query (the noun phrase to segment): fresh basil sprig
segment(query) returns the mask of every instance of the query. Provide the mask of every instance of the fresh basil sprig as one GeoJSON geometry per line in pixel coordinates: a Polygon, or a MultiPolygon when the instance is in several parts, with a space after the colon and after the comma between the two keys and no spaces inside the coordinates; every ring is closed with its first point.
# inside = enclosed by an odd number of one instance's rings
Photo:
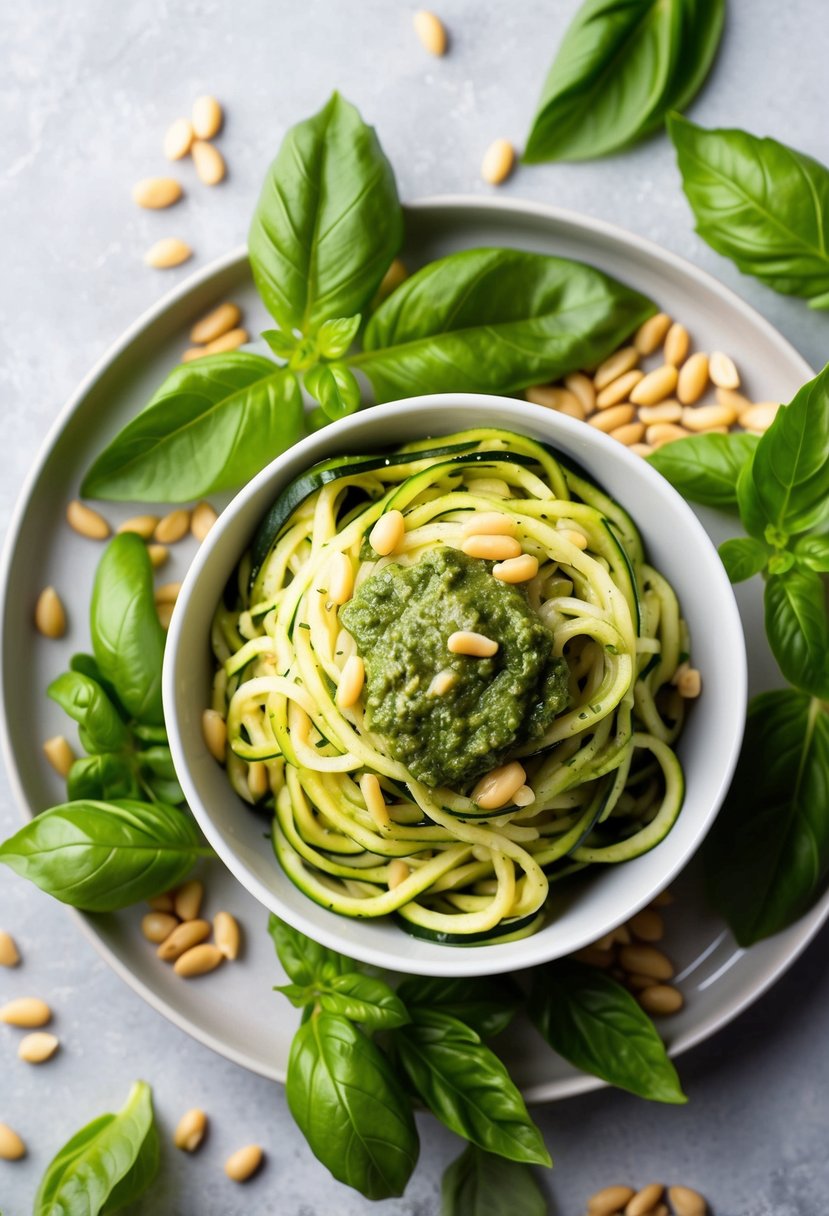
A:
{"type": "Polygon", "coordinates": [[[754,276],[780,293],[807,298],[813,308],[829,308],[829,169],[806,154],[770,138],[759,138],[739,129],[706,130],[676,115],[670,116],[668,127],[677,155],[684,190],[695,216],[698,233],[715,251],[731,259],[742,272],[754,276]]]}
{"type": "Polygon", "coordinates": [[[530,1166],[487,1153],[471,1143],[458,1158],[448,1166],[443,1176],[441,1192],[441,1216],[545,1216],[550,1209],[536,1181],[530,1166]]]}
{"type": "Polygon", "coordinates": [[[145,1082],[134,1083],[124,1107],[116,1114],[105,1114],[95,1119],[75,1134],[63,1147],[49,1165],[38,1189],[34,1204],[34,1216],[98,1216],[102,1213],[113,1213],[135,1202],[149,1187],[157,1174],[159,1163],[159,1139],[154,1117],[151,1090],[145,1082]]]}
{"type": "Polygon", "coordinates": [[[449,1014],[473,1029],[483,1039],[494,1037],[507,1028],[523,1002],[523,993],[507,976],[443,978],[418,977],[405,978],[398,988],[398,995],[406,1005],[414,1005],[449,1014]]]}
{"type": "Polygon", "coordinates": [[[705,505],[736,513],[738,509],[737,481],[742,470],[752,455],[759,441],[757,436],[739,432],[724,434],[703,434],[691,436],[678,443],[665,444],[650,455],[647,460],[687,499],[705,505]]]}
{"type": "Polygon", "coordinates": [[[547,77],[524,155],[525,162],[557,160],[576,161],[602,156],[632,143],[661,126],[670,110],[682,110],[694,97],[708,74],[720,41],[725,11],[724,0],[586,0],[569,26],[547,77]]]}

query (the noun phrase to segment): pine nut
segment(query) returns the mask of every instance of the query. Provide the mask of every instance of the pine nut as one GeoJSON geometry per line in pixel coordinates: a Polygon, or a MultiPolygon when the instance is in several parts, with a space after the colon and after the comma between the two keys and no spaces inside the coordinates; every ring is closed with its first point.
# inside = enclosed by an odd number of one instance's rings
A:
{"type": "Polygon", "coordinates": [[[530,402],[541,406],[581,418],[585,416],[584,411],[577,397],[566,389],[551,385],[538,385],[526,389],[524,393],[525,399],[530,402]]]}
{"type": "Polygon", "coordinates": [[[684,1186],[673,1186],[668,1189],[668,1198],[673,1208],[675,1216],[706,1216],[707,1210],[707,1202],[699,1192],[684,1186]]]}
{"type": "Polygon", "coordinates": [[[638,369],[632,369],[620,376],[606,387],[597,393],[596,402],[597,409],[604,410],[620,403],[628,398],[636,386],[644,377],[644,373],[638,369]]]}
{"type": "Polygon", "coordinates": [[[157,544],[149,544],[147,547],[147,552],[153,568],[157,569],[164,565],[169,557],[169,551],[165,546],[157,544]]]}
{"type": "Polygon", "coordinates": [[[660,1203],[650,1211],[646,1216],[671,1216],[668,1205],[664,1203],[660,1203]]]}
{"type": "Polygon", "coordinates": [[[176,267],[189,259],[192,255],[192,248],[179,238],[170,237],[161,239],[151,246],[144,256],[144,263],[151,267],[160,269],[176,267]]]}
{"type": "Polygon", "coordinates": [[[210,936],[211,927],[208,921],[201,919],[190,919],[177,925],[167,937],[159,945],[157,949],[157,955],[162,961],[169,962],[176,960],[188,951],[206,940],[210,936]]]}
{"type": "Polygon", "coordinates": [[[614,939],[616,943],[625,945],[630,944],[632,940],[630,932],[625,924],[619,926],[613,932],[614,939]]]}
{"type": "Polygon", "coordinates": [[[111,533],[110,527],[106,520],[96,511],[77,500],[74,500],[68,504],[66,513],[67,523],[78,533],[88,538],[97,540],[106,539],[111,533]]]}
{"type": "Polygon", "coordinates": [[[181,590],[181,582],[170,582],[159,586],[155,589],[154,596],[156,604],[169,603],[175,603],[181,590]]]}
{"type": "Polygon", "coordinates": [[[717,387],[715,394],[718,404],[733,406],[737,413],[739,418],[744,411],[751,407],[752,402],[740,392],[727,388],[717,387]]]}
{"type": "Polygon", "coordinates": [[[214,971],[224,960],[224,956],[217,946],[207,943],[194,946],[179,956],[174,964],[174,972],[184,978],[193,978],[214,971]]]}
{"type": "Polygon", "coordinates": [[[603,409],[588,420],[588,424],[607,433],[621,426],[626,425],[634,420],[635,414],[634,406],[630,404],[620,404],[603,409]]]}
{"type": "Polygon", "coordinates": [[[191,520],[191,514],[189,510],[183,509],[176,509],[160,520],[154,531],[155,540],[163,544],[169,544],[178,542],[189,532],[191,520]]]}
{"type": "Polygon", "coordinates": [[[699,352],[690,356],[682,365],[679,371],[677,386],[677,396],[680,402],[685,405],[693,404],[702,396],[708,384],[709,372],[709,362],[707,354],[699,352]]]}
{"type": "Polygon", "coordinates": [[[639,410],[638,416],[640,421],[648,425],[660,423],[678,423],[682,416],[682,407],[678,401],[672,400],[667,400],[653,406],[642,406],[639,410]]]}
{"type": "Polygon", "coordinates": [[[670,906],[675,903],[675,898],[670,888],[666,888],[656,895],[651,902],[650,907],[655,908],[660,908],[670,906]]]}
{"type": "Polygon", "coordinates": [[[202,732],[205,743],[212,756],[221,764],[225,762],[227,739],[227,729],[225,720],[218,712],[212,709],[205,709],[202,715],[202,732]]]}
{"type": "Polygon", "coordinates": [[[141,922],[141,930],[144,937],[149,941],[155,944],[159,944],[165,941],[177,927],[179,923],[178,918],[168,912],[152,911],[143,916],[141,922]]]}
{"type": "Polygon", "coordinates": [[[626,446],[630,446],[641,441],[645,433],[645,425],[640,422],[633,422],[617,428],[610,432],[610,437],[616,440],[626,446]]]}
{"type": "Polygon", "coordinates": [[[225,302],[218,306],[202,317],[192,327],[190,333],[190,341],[197,345],[205,345],[210,343],[238,326],[242,315],[240,308],[235,303],[225,302]]]}
{"type": "Polygon", "coordinates": [[[636,367],[639,361],[639,353],[634,346],[627,346],[617,350],[596,367],[593,377],[593,384],[598,391],[607,387],[625,373],[636,367]]]}
{"type": "Polygon", "coordinates": [[[398,858],[391,861],[388,866],[387,875],[387,885],[389,890],[393,890],[404,882],[411,874],[410,868],[406,862],[398,858]]]}
{"type": "Polygon", "coordinates": [[[252,1144],[238,1150],[225,1160],[224,1169],[227,1177],[236,1182],[242,1183],[248,1180],[261,1167],[264,1157],[263,1150],[257,1145],[252,1144]]]}
{"type": "Polygon", "coordinates": [[[585,373],[575,372],[565,377],[564,383],[566,388],[580,403],[585,417],[593,413],[596,407],[596,391],[592,381],[585,373]]]}
{"type": "Polygon", "coordinates": [[[54,587],[48,585],[39,595],[36,603],[34,618],[37,629],[45,637],[55,639],[62,637],[66,631],[66,616],[64,606],[54,587]]]}
{"type": "Polygon", "coordinates": [[[520,541],[513,536],[503,535],[473,535],[462,541],[462,551],[469,556],[494,561],[501,561],[520,556],[522,550],[520,541]]]}
{"type": "Polygon", "coordinates": [[[630,400],[638,405],[654,405],[663,400],[671,394],[677,386],[678,374],[676,367],[670,364],[666,364],[646,375],[633,389],[630,394],[630,400]]]}
{"type": "Polygon", "coordinates": [[[667,332],[665,339],[663,351],[666,364],[673,365],[677,367],[683,363],[687,356],[690,344],[690,339],[687,329],[679,323],[673,323],[667,332]]]}
{"type": "Polygon", "coordinates": [[[349,708],[357,703],[362,692],[365,680],[365,668],[363,659],[355,653],[348,657],[343,667],[336,693],[336,705],[341,709],[349,708]]]}
{"type": "Polygon", "coordinates": [[[378,288],[377,297],[380,302],[385,299],[408,278],[408,272],[404,263],[398,258],[393,259],[378,288]]]}
{"type": "Polygon", "coordinates": [[[150,540],[159,522],[159,517],[148,514],[132,517],[120,524],[116,529],[117,533],[135,533],[145,540],[150,540]]]}
{"type": "Polygon", "coordinates": [[[491,657],[499,650],[499,643],[477,632],[463,630],[454,632],[448,637],[447,648],[451,653],[465,655],[473,657],[491,657]]]}
{"type": "Polygon", "coordinates": [[[182,158],[189,152],[194,136],[193,126],[186,118],[179,118],[172,123],[165,134],[163,145],[163,151],[166,158],[170,160],[177,160],[182,158]]]}
{"type": "Polygon", "coordinates": [[[225,911],[220,911],[215,916],[213,920],[214,941],[217,946],[226,959],[233,961],[238,958],[241,940],[241,936],[239,924],[231,914],[225,911]]]}
{"type": "Polygon", "coordinates": [[[526,807],[532,804],[535,800],[535,792],[531,787],[525,784],[519,788],[513,796],[513,804],[519,807],[526,807]]]}
{"type": "Polygon", "coordinates": [[[644,988],[639,994],[638,1000],[642,1007],[651,1014],[665,1016],[674,1014],[680,1011],[684,1004],[684,999],[681,992],[676,988],[670,985],[661,984],[644,988]]]}
{"type": "Polygon", "coordinates": [[[762,402],[747,407],[740,416],[740,424],[748,430],[761,433],[768,429],[774,420],[780,407],[780,403],[772,402],[762,402]]]}
{"type": "Polygon", "coordinates": [[[710,377],[715,386],[736,391],[740,386],[740,376],[732,359],[726,354],[720,351],[714,351],[710,357],[710,377]]]}
{"type": "Polygon", "coordinates": [[[173,602],[168,601],[155,604],[158,619],[162,629],[166,632],[169,628],[173,615],[173,611],[175,606],[173,602]]]}
{"type": "Polygon", "coordinates": [[[206,347],[202,346],[198,346],[189,348],[183,352],[180,361],[184,364],[203,357],[208,353],[206,347]]]}
{"type": "Polygon", "coordinates": [[[173,1141],[176,1147],[187,1152],[194,1152],[200,1145],[205,1135],[207,1128],[207,1117],[204,1111],[198,1108],[194,1108],[187,1111],[180,1119],[174,1132],[173,1141]]]}
{"type": "Polygon", "coordinates": [[[220,131],[223,121],[222,107],[215,97],[208,95],[204,95],[197,98],[193,104],[192,111],[192,126],[194,133],[199,140],[205,140],[213,138],[220,131]]]}
{"type": "Polygon", "coordinates": [[[174,891],[169,891],[152,897],[146,901],[149,907],[156,911],[172,913],[174,910],[174,891]]]}
{"type": "Polygon", "coordinates": [[[380,830],[384,831],[390,828],[391,822],[379,780],[375,774],[366,773],[359,780],[359,786],[366,808],[380,830]]]}
{"type": "Polygon", "coordinates": [[[655,448],[659,448],[665,444],[679,440],[689,436],[690,432],[683,427],[675,424],[663,423],[649,426],[646,432],[646,441],[655,448]]]}
{"type": "Polygon", "coordinates": [[[4,1123],[0,1123],[0,1159],[7,1160],[17,1160],[23,1158],[26,1154],[26,1146],[21,1138],[13,1129],[4,1123]]]}
{"type": "Polygon", "coordinates": [[[671,318],[666,313],[658,313],[644,322],[637,331],[633,340],[633,344],[640,355],[645,356],[653,354],[664,340],[672,324],[671,318]]]}
{"type": "Polygon", "coordinates": [[[204,185],[212,186],[220,183],[226,175],[226,167],[224,159],[220,151],[213,144],[196,138],[192,144],[190,151],[197,175],[204,185]]]}
{"type": "Polygon", "coordinates": [[[611,931],[591,944],[594,948],[602,952],[606,952],[611,951],[616,942],[615,931],[611,931]]]}
{"type": "Polygon", "coordinates": [[[380,556],[386,556],[392,553],[399,547],[403,540],[405,532],[405,523],[403,515],[399,510],[393,509],[382,515],[372,529],[369,535],[369,543],[380,556]]]}
{"type": "Polygon", "coordinates": [[[654,449],[649,443],[637,443],[632,445],[630,449],[632,453],[642,458],[646,458],[651,454],[654,449]]]}
{"type": "Polygon", "coordinates": [[[696,432],[704,432],[716,427],[732,425],[736,420],[736,412],[732,406],[714,404],[684,408],[682,416],[682,424],[689,430],[696,432]]]}
{"type": "Polygon", "coordinates": [[[352,597],[354,585],[354,572],[351,559],[344,553],[336,553],[331,560],[327,575],[327,598],[333,604],[339,606],[343,605],[352,597]]]}
{"type": "Polygon", "coordinates": [[[670,980],[674,974],[674,969],[673,965],[666,955],[651,945],[628,945],[621,948],[619,952],[619,963],[625,971],[651,977],[656,980],[670,980]]]}
{"type": "Polygon", "coordinates": [[[194,878],[183,883],[176,891],[174,895],[174,908],[176,913],[183,922],[192,921],[198,918],[204,896],[204,886],[202,882],[194,878]]]}
{"type": "Polygon", "coordinates": [[[483,180],[492,185],[502,184],[514,170],[516,155],[513,145],[507,140],[499,137],[487,149],[482,160],[481,173],[483,180]]]}
{"type": "Polygon", "coordinates": [[[0,966],[11,968],[18,965],[20,961],[20,955],[15,942],[11,935],[0,929],[0,966]]]}
{"type": "Polygon", "coordinates": [[[495,809],[510,804],[514,795],[526,784],[526,773],[522,765],[517,761],[512,761],[493,770],[480,779],[470,795],[471,800],[483,809],[495,809]]]}
{"type": "Polygon", "coordinates": [[[616,1216],[622,1210],[625,1205],[635,1194],[633,1188],[622,1185],[614,1185],[602,1189],[589,1198],[587,1204],[587,1216],[616,1216]]]}
{"type": "Polygon", "coordinates": [[[17,1053],[19,1058],[27,1063],[38,1064],[45,1062],[55,1054],[59,1046],[59,1039],[54,1035],[47,1032],[37,1032],[25,1036],[19,1043],[17,1053]]]}
{"type": "Polygon", "coordinates": [[[492,573],[495,578],[507,584],[515,584],[531,580],[537,575],[539,566],[537,558],[532,555],[524,553],[516,557],[508,559],[493,566],[492,573]]]}
{"type": "Polygon", "coordinates": [[[586,550],[588,546],[588,540],[585,534],[579,529],[569,526],[571,521],[559,520],[555,528],[563,538],[581,550],[586,550]]]}
{"type": "Polygon", "coordinates": [[[0,1022],[24,1028],[37,1028],[46,1024],[51,1020],[52,1012],[49,1006],[41,999],[29,997],[15,999],[0,1007],[0,1022]]]}
{"type": "Polygon", "coordinates": [[[699,696],[701,692],[701,675],[698,669],[689,668],[682,673],[677,681],[676,686],[681,697],[685,699],[693,699],[699,696]]]}
{"type": "Polygon", "coordinates": [[[218,514],[211,504],[205,501],[200,501],[193,510],[190,522],[190,530],[195,539],[200,543],[206,538],[218,518],[218,514]]]}
{"type": "Polygon", "coordinates": [[[650,976],[645,976],[635,973],[626,974],[623,972],[624,979],[623,981],[632,992],[639,992],[654,986],[654,979],[650,976]]]}
{"type": "Polygon", "coordinates": [[[517,528],[516,521],[510,516],[500,512],[473,512],[464,521],[461,531],[464,537],[483,535],[488,536],[515,536],[517,528]]]}
{"type": "Polygon", "coordinates": [[[457,681],[458,677],[452,670],[442,670],[435,675],[432,680],[427,691],[427,695],[434,696],[443,696],[452,688],[457,681]]]}
{"type": "Polygon", "coordinates": [[[652,1183],[640,1190],[627,1204],[624,1209],[624,1216],[646,1216],[656,1205],[661,1199],[664,1193],[664,1185],[660,1183],[652,1183]]]}
{"type": "Polygon", "coordinates": [[[133,200],[139,207],[147,209],[161,209],[171,206],[181,198],[183,192],[180,183],[173,178],[155,177],[140,180],[133,188],[132,194],[133,200]]]}
{"type": "Polygon", "coordinates": [[[664,935],[664,921],[656,910],[646,908],[632,917],[628,923],[631,933],[642,942],[652,943],[660,941],[664,935]]]}
{"type": "Polygon", "coordinates": [[[614,961],[614,956],[612,951],[608,950],[601,950],[595,945],[589,945],[576,952],[573,957],[582,962],[590,966],[594,966],[602,969],[606,969],[610,967],[614,961]]]}

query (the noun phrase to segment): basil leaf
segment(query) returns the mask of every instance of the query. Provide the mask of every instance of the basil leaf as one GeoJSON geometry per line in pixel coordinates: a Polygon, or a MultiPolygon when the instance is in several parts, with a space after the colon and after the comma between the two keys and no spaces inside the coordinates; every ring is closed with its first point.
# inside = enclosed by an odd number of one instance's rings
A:
{"type": "Polygon", "coordinates": [[[409,1010],[411,1022],[394,1033],[394,1049],[414,1091],[435,1116],[450,1129],[487,1151],[517,1161],[550,1165],[551,1161],[540,1132],[531,1119],[521,1096],[500,1059],[482,1043],[476,1032],[449,1014],[412,1005],[409,1010]]]}
{"type": "Polygon", "coordinates": [[[281,966],[291,980],[302,986],[312,985],[322,978],[355,971],[357,965],[351,960],[321,945],[271,914],[268,921],[268,931],[273,940],[281,966]]]}
{"type": "Polygon", "coordinates": [[[327,1012],[312,1016],[298,1031],[293,1040],[287,1069],[286,1096],[291,1113],[314,1154],[336,1179],[361,1192],[367,1199],[380,1199],[402,1195],[417,1160],[420,1146],[409,1101],[403,1092],[383,1052],[347,1019],[327,1012]]]}
{"type": "Polygon", "coordinates": [[[327,418],[335,421],[352,413],[360,406],[360,392],[359,385],[353,374],[344,364],[331,364],[318,364],[305,373],[304,382],[307,391],[314,399],[319,401],[327,418]]]}
{"type": "Polygon", "coordinates": [[[186,801],[184,792],[176,779],[168,779],[154,775],[146,775],[144,779],[152,800],[174,806],[182,806],[186,801]]]}
{"type": "Polygon", "coordinates": [[[275,986],[274,990],[285,996],[294,1007],[303,1009],[313,1005],[316,1000],[316,988],[312,985],[299,985],[290,983],[282,986],[275,986]]]}
{"type": "Polygon", "coordinates": [[[765,589],[765,627],[771,649],[784,677],[798,689],[824,699],[829,697],[829,633],[824,586],[821,576],[815,572],[792,569],[785,573],[768,577],[765,589]]]}
{"type": "Polygon", "coordinates": [[[79,653],[72,656],[69,662],[70,671],[84,675],[95,681],[104,691],[121,718],[125,721],[130,717],[118,699],[116,691],[104,678],[93,656],[83,653],[79,653]]]}
{"type": "Polygon", "coordinates": [[[569,960],[536,969],[528,1009],[529,1015],[552,1049],[579,1069],[597,1076],[610,1084],[651,1100],[676,1104],[686,1102],[674,1067],[651,1020],[625,988],[598,969],[569,960]]]}
{"type": "Polygon", "coordinates": [[[725,0],[586,0],[568,28],[546,80],[523,158],[527,163],[552,160],[577,161],[601,156],[631,143],[662,124],[669,110],[685,106],[701,87],[718,48],[724,20],[725,0]]]}
{"type": "Polygon", "coordinates": [[[810,529],[826,518],[829,499],[829,364],[821,373],[802,387],[789,405],[779,410],[772,424],[758,442],[753,465],[753,478],[757,499],[770,523],[783,534],[789,535],[810,529]]]}
{"type": "Polygon", "coordinates": [[[808,536],[800,538],[795,544],[794,552],[797,563],[801,566],[819,573],[829,573],[829,536],[808,536]]]}
{"type": "Polygon", "coordinates": [[[136,719],[155,725],[163,724],[161,681],[165,634],[159,621],[154,598],[153,570],[144,542],[134,533],[122,533],[115,536],[106,548],[96,571],[90,609],[90,628],[95,659],[105,679],[114,687],[121,702],[136,719]]]}
{"type": "Polygon", "coordinates": [[[741,522],[749,535],[757,539],[767,541],[768,520],[757,492],[752,472],[753,458],[743,466],[738,476],[736,485],[737,499],[741,522]]]}
{"type": "Polygon", "coordinates": [[[712,434],[691,436],[680,441],[664,445],[646,458],[686,499],[723,510],[736,511],[738,507],[736,489],[737,480],[744,465],[750,461],[759,437],[745,433],[731,433],[727,435],[712,434]]]}
{"type": "Polygon", "coordinates": [[[494,1037],[506,1028],[522,1003],[522,993],[512,982],[502,976],[445,979],[419,976],[406,978],[398,987],[398,995],[406,1005],[412,1004],[447,1013],[469,1026],[483,1039],[494,1037]]]}
{"type": "Polygon", "coordinates": [[[511,1161],[482,1151],[471,1143],[459,1157],[447,1167],[443,1177],[441,1191],[441,1216],[546,1216],[549,1210],[547,1203],[528,1165],[511,1161]]]}
{"type": "Polygon", "coordinates": [[[346,318],[338,318],[325,321],[321,326],[317,335],[316,343],[319,354],[328,359],[337,359],[346,353],[357,335],[362,318],[360,314],[346,318]]]}
{"type": "Polygon", "coordinates": [[[264,339],[272,351],[281,359],[290,360],[296,352],[299,341],[293,333],[285,333],[279,329],[269,329],[262,332],[260,336],[264,339]]]}
{"type": "Polygon", "coordinates": [[[129,743],[129,733],[121,717],[104,690],[95,680],[78,672],[71,671],[62,674],[48,686],[47,693],[70,717],[82,727],[93,751],[98,752],[118,752],[129,743]]]}
{"type": "Polygon", "coordinates": [[[829,717],[818,701],[793,690],[778,690],[755,697],[749,707],[746,732],[735,776],[723,807],[703,848],[708,890],[713,903],[725,917],[741,947],[747,947],[786,928],[806,912],[823,892],[829,867],[829,717]]]}
{"type": "Polygon", "coordinates": [[[767,565],[771,551],[769,546],[758,540],[746,537],[729,540],[720,545],[718,551],[731,583],[740,583],[760,573],[767,565]]]}
{"type": "Polygon", "coordinates": [[[67,777],[67,794],[70,801],[134,799],[140,797],[140,791],[131,764],[127,758],[114,753],[104,753],[79,758],[73,764],[67,777]]]}
{"type": "Polygon", "coordinates": [[[586,264],[518,250],[492,248],[463,251],[429,264],[403,282],[375,311],[364,333],[363,352],[349,358],[350,365],[367,374],[379,402],[430,391],[476,391],[511,392],[599,362],[655,310],[645,297],[586,264]]]}
{"type": "Polygon", "coordinates": [[[215,491],[234,489],[252,478],[260,469],[304,434],[302,397],[294,374],[261,356],[239,351],[205,357],[174,369],[144,409],[116,437],[93,464],[82,484],[82,494],[92,498],[154,502],[185,502],[215,491]]]}
{"type": "Polygon", "coordinates": [[[76,1133],[63,1147],[49,1165],[39,1187],[34,1204],[34,1216],[96,1216],[117,1211],[139,1198],[149,1187],[157,1174],[159,1161],[159,1145],[149,1085],[139,1081],[134,1084],[125,1105],[119,1113],[100,1116],[76,1133]]]}
{"type": "Polygon", "coordinates": [[[337,1014],[364,1025],[370,1030],[391,1029],[402,1025],[410,1019],[406,1008],[399,996],[382,979],[357,972],[350,972],[329,978],[319,992],[319,1004],[326,1012],[337,1014]]]}
{"type": "Polygon", "coordinates": [[[715,251],[731,259],[745,273],[754,276],[778,292],[812,299],[816,307],[829,307],[829,170],[811,157],[771,138],[758,138],[738,129],[705,130],[674,114],[668,119],[668,130],[675,147],[686,196],[695,215],[697,232],[715,251]]]}
{"type": "Polygon", "coordinates": [[[403,240],[403,221],[392,170],[372,129],[363,122],[356,108],[335,92],[319,113],[289,129],[268,172],[249,232],[249,254],[255,283],[267,308],[285,333],[295,328],[308,335],[328,319],[350,317],[362,311],[373,295],[403,240]]]}
{"type": "Polygon", "coordinates": [[[41,813],[0,846],[0,861],[59,900],[88,912],[105,912],[122,908],[170,889],[182,880],[200,857],[211,855],[211,850],[202,843],[194,822],[186,813],[163,804],[124,800],[108,802],[90,801],[69,802],[41,813]]]}
{"type": "Polygon", "coordinates": [[[167,780],[176,780],[176,772],[173,764],[172,757],[169,747],[162,745],[153,745],[143,750],[137,757],[142,767],[147,769],[152,773],[167,780]]]}

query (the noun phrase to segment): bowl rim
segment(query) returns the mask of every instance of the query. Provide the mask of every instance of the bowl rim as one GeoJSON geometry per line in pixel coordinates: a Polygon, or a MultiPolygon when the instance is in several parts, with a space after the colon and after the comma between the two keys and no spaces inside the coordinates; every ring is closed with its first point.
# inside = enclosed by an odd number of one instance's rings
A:
{"type": "MultiPolygon", "coordinates": [[[[300,462],[305,469],[336,451],[348,452],[350,435],[383,426],[384,420],[415,418],[420,411],[439,403],[448,410],[455,407],[512,414],[519,430],[523,419],[534,429],[548,430],[554,443],[557,432],[602,451],[625,466],[658,497],[670,497],[696,547],[712,565],[707,573],[719,582],[715,600],[723,611],[722,627],[729,639],[734,658],[729,685],[733,704],[732,735],[715,794],[685,849],[666,868],[658,880],[643,888],[610,924],[603,921],[595,931],[585,932],[562,951],[540,933],[511,944],[513,949],[499,949],[498,943],[476,947],[435,944],[433,963],[405,957],[406,972],[437,976],[496,974],[546,962],[582,948],[648,904],[685,867],[712,826],[730,784],[742,742],[747,704],[747,663],[744,633],[733,590],[710,538],[689,505],[667,481],[645,461],[594,427],[525,401],[495,395],[450,392],[417,396],[370,407],[308,436],[274,459],[234,496],[199,549],[182,585],[169,628],[162,678],[163,701],[172,759],[187,801],[203,833],[223,864],[258,902],[304,934],[330,948],[386,970],[400,970],[400,958],[371,943],[346,942],[334,927],[339,919],[352,926],[360,922],[331,914],[332,929],[308,922],[302,911],[285,904],[251,869],[228,842],[199,793],[191,773],[178,712],[178,658],[191,605],[222,536],[260,491],[275,482],[273,495],[297,473],[282,477],[286,467],[300,462]],[[529,958],[516,962],[515,948],[526,950],[528,941],[539,945],[529,958]]],[[[319,907],[306,896],[310,909],[319,907]]],[[[365,438],[358,446],[369,448],[365,438]]]]}

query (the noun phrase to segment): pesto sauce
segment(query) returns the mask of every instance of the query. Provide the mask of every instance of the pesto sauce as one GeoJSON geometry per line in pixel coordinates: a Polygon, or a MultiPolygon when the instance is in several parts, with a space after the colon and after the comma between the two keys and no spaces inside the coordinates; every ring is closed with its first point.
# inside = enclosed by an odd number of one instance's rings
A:
{"type": "Polygon", "coordinates": [[[459,788],[498,764],[516,746],[541,737],[568,702],[566,663],[552,656],[552,636],[530,606],[523,589],[496,580],[491,573],[492,564],[443,545],[428,551],[414,566],[388,565],[365,581],[340,612],[340,621],[354,638],[366,669],[366,719],[368,727],[384,737],[392,754],[428,787],[446,785],[459,788]],[[477,631],[500,643],[498,651],[491,659],[450,654],[447,638],[457,630],[477,631]],[[454,673],[454,684],[442,695],[429,695],[432,679],[444,670],[454,673]]]}

